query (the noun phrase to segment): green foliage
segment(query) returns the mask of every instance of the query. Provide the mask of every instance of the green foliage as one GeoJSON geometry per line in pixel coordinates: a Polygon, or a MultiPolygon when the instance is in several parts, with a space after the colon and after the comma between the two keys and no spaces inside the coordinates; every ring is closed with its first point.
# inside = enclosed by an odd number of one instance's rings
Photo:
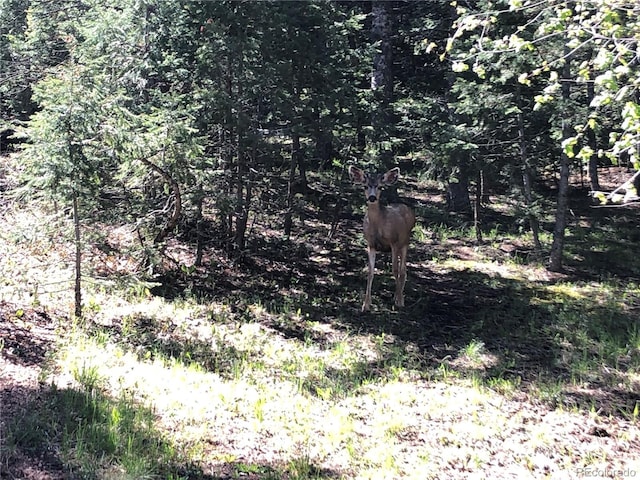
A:
{"type": "Polygon", "coordinates": [[[26,169],[27,186],[37,192],[47,190],[66,199],[72,198],[74,194],[82,193],[88,198],[97,191],[101,183],[100,172],[108,168],[109,157],[105,155],[101,144],[97,142],[99,136],[101,112],[99,110],[104,99],[99,88],[93,87],[87,88],[85,70],[81,67],[60,67],[57,71],[57,75],[48,77],[34,87],[34,99],[41,106],[41,110],[34,114],[29,121],[27,129],[29,141],[24,150],[26,169]]]}
{"type": "MultiPolygon", "coordinates": [[[[23,153],[29,192],[46,191],[66,199],[75,192],[83,197],[82,207],[136,225],[145,250],[166,225],[175,233],[199,222],[199,201],[213,198],[218,243],[229,245],[238,239],[236,230],[263,207],[260,179],[271,174],[305,182],[307,171],[359,162],[369,163],[407,161],[417,173],[448,182],[474,183],[480,172],[492,181],[485,189],[509,189],[525,167],[535,178],[553,167],[561,152],[584,164],[596,155],[635,160],[640,114],[634,95],[633,47],[626,40],[595,42],[592,31],[603,38],[632,39],[637,25],[621,0],[611,5],[534,4],[514,2],[500,11],[491,1],[462,6],[445,2],[401,2],[390,11],[392,17],[394,94],[387,126],[375,125],[380,103],[371,90],[371,63],[379,48],[370,38],[371,17],[366,5],[330,2],[257,2],[240,7],[236,2],[118,1],[112,3],[32,0],[27,7],[12,0],[0,3],[3,32],[2,72],[16,72],[0,84],[2,118],[25,117],[20,133],[28,144],[23,153]],[[577,67],[569,103],[558,103],[564,83],[560,80],[565,47],[577,67]],[[176,226],[169,218],[178,193],[184,194],[176,226]],[[575,126],[569,136],[560,130],[563,123],[575,126]],[[294,153],[293,137],[300,141],[294,153]]],[[[279,196],[271,207],[289,212],[299,207],[279,196]]]]}
{"type": "MultiPolygon", "coordinates": [[[[587,84],[593,85],[593,92],[587,102],[583,91],[581,103],[585,108],[589,102],[590,114],[575,115],[569,119],[575,130],[575,137],[563,145],[568,154],[586,158],[590,152],[577,153],[582,148],[588,148],[585,141],[586,127],[621,130],[612,140],[608,154],[614,158],[627,154],[635,162],[635,149],[638,139],[637,99],[631,94],[638,79],[638,71],[629,67],[634,57],[633,39],[640,28],[629,2],[622,0],[597,4],[576,4],[572,2],[562,2],[555,4],[511,2],[509,9],[497,10],[493,4],[481,2],[476,9],[459,8],[454,33],[451,38],[447,52],[455,65],[467,66],[472,63],[477,76],[484,80],[488,79],[486,72],[498,60],[526,56],[530,60],[510,69],[522,84],[530,87],[534,81],[542,87],[542,91],[534,96],[536,107],[561,100],[560,71],[567,60],[577,63],[578,67],[571,80],[578,89],[587,84]],[[502,30],[505,26],[512,29],[507,36],[502,30]]],[[[467,70],[458,66],[457,71],[467,70]]]]}
{"type": "Polygon", "coordinates": [[[20,0],[1,0],[0,5],[0,134],[5,129],[4,121],[9,121],[29,109],[29,99],[28,94],[24,89],[25,84],[29,82],[29,62],[20,55],[18,44],[21,39],[27,13],[27,3],[20,0]]]}

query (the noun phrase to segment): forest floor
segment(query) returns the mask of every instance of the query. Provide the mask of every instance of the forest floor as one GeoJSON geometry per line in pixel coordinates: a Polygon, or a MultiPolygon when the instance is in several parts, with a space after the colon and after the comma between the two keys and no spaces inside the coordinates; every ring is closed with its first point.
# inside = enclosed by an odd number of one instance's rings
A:
{"type": "MultiPolygon", "coordinates": [[[[640,235],[637,231],[640,211],[637,207],[592,207],[583,190],[575,185],[566,250],[566,272],[552,275],[544,267],[546,255],[533,250],[507,197],[493,197],[485,212],[482,242],[478,242],[467,219],[445,214],[441,192],[410,178],[402,191],[412,198],[419,219],[410,256],[405,309],[392,308],[393,285],[386,256],[381,256],[374,285],[373,312],[361,313],[365,255],[359,231],[362,213],[355,192],[334,233],[321,205],[302,200],[293,236],[283,239],[273,215],[256,215],[245,255],[230,259],[214,247],[207,248],[202,267],[192,267],[196,248],[185,238],[170,241],[162,272],[148,280],[137,270],[130,228],[105,224],[95,229],[85,248],[85,323],[72,321],[72,246],[65,216],[3,198],[0,235],[0,479],[137,478],[270,479],[337,478],[461,478],[516,479],[633,478],[640,475],[640,235]]],[[[624,170],[603,169],[603,185],[611,190],[627,179],[624,170]]],[[[543,221],[543,244],[549,246],[551,225],[543,221]]]]}

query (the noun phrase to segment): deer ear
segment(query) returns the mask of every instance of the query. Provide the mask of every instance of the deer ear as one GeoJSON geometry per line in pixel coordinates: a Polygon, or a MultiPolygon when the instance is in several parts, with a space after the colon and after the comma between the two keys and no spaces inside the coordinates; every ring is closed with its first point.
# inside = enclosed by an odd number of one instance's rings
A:
{"type": "Polygon", "coordinates": [[[354,183],[365,183],[365,178],[366,176],[363,170],[353,166],[349,166],[349,175],[351,179],[354,183]]]}
{"type": "Polygon", "coordinates": [[[387,185],[395,183],[398,180],[400,171],[399,166],[388,171],[383,175],[382,182],[387,185]]]}

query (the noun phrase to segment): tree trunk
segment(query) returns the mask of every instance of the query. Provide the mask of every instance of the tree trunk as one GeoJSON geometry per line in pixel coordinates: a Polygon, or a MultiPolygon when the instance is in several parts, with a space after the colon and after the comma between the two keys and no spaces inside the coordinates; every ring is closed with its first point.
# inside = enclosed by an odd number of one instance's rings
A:
{"type": "Polygon", "coordinates": [[[156,236],[154,239],[154,245],[158,245],[166,239],[171,232],[175,229],[182,214],[182,200],[180,187],[178,183],[168,171],[145,158],[140,158],[141,162],[157,173],[161,175],[165,181],[169,184],[174,197],[174,204],[172,212],[164,226],[156,236]]]}
{"type": "Polygon", "coordinates": [[[533,177],[532,170],[528,164],[524,164],[522,172],[523,188],[526,204],[529,210],[527,215],[532,233],[534,247],[538,252],[543,248],[540,241],[540,232],[539,221],[535,213],[531,211],[533,204],[533,187],[532,189],[533,177]]]}
{"type": "MultiPolygon", "coordinates": [[[[233,248],[239,251],[244,251],[246,244],[246,234],[249,212],[249,200],[250,188],[246,182],[247,163],[246,154],[246,142],[245,138],[246,126],[246,119],[242,104],[243,92],[243,83],[239,81],[237,87],[237,134],[236,155],[237,159],[236,182],[236,218],[235,233],[233,243],[233,248]]],[[[239,78],[243,78],[243,54],[241,50],[239,56],[238,74],[239,78]]]]}
{"type": "Polygon", "coordinates": [[[487,205],[491,203],[489,192],[488,184],[486,176],[484,170],[480,170],[479,173],[480,188],[481,196],[480,200],[482,205],[487,205]]]}
{"type": "Polygon", "coordinates": [[[390,139],[389,130],[392,122],[391,105],[393,101],[392,34],[391,20],[388,10],[390,4],[383,0],[374,0],[372,6],[372,20],[371,35],[373,44],[377,47],[373,60],[373,69],[371,79],[371,90],[373,95],[372,118],[373,135],[372,142],[378,146],[381,163],[387,168],[392,159],[392,152],[388,146],[382,146],[390,139]]]}
{"type": "Polygon", "coordinates": [[[251,198],[251,183],[246,180],[244,171],[242,174],[242,178],[239,183],[242,182],[242,188],[238,186],[238,202],[240,202],[240,209],[237,213],[236,220],[236,233],[234,239],[234,245],[237,250],[241,252],[246,248],[246,244],[247,230],[251,198]]]}
{"type": "Polygon", "coordinates": [[[532,233],[534,245],[535,249],[539,251],[542,248],[539,236],[539,221],[535,213],[531,210],[533,206],[533,177],[532,170],[528,156],[524,122],[524,116],[522,103],[521,90],[519,85],[517,91],[517,103],[519,108],[519,112],[517,117],[518,125],[518,133],[522,171],[523,193],[528,212],[527,216],[532,233]]]}
{"type": "Polygon", "coordinates": [[[299,165],[300,145],[300,138],[298,133],[294,131],[292,134],[292,147],[290,163],[288,184],[287,201],[287,209],[284,222],[284,236],[289,237],[291,233],[293,221],[293,215],[295,200],[295,193],[296,191],[293,187],[296,182],[295,175],[296,166],[299,165]]]}
{"type": "Polygon", "coordinates": [[[475,194],[473,214],[474,214],[474,226],[476,237],[477,244],[483,241],[481,226],[481,213],[483,193],[483,171],[479,169],[477,173],[476,186],[476,190],[475,194]]]}
{"type": "Polygon", "coordinates": [[[324,169],[329,166],[333,156],[333,135],[330,126],[323,125],[323,120],[320,113],[320,108],[316,107],[314,110],[314,114],[313,133],[315,146],[314,149],[314,155],[318,162],[319,169],[324,169]]]}
{"type": "Polygon", "coordinates": [[[202,265],[203,254],[204,248],[203,243],[204,239],[203,228],[203,210],[204,194],[202,184],[199,182],[197,189],[197,197],[195,198],[196,212],[196,253],[194,262],[194,266],[198,267],[202,265]]]}
{"type": "MultiPolygon", "coordinates": [[[[560,272],[563,268],[563,264],[562,260],[564,248],[565,232],[567,220],[569,181],[569,158],[563,149],[560,159],[560,173],[555,224],[553,234],[553,241],[550,254],[548,269],[554,272],[560,272]]],[[[568,119],[568,104],[570,100],[570,90],[571,68],[568,47],[565,46],[565,62],[562,72],[562,99],[564,106],[562,125],[562,137],[564,141],[572,135],[571,123],[568,119]]]]}
{"type": "Polygon", "coordinates": [[[237,175],[236,206],[236,210],[235,233],[233,241],[233,246],[234,250],[241,251],[245,249],[246,245],[246,234],[249,212],[249,205],[251,189],[249,184],[245,182],[245,165],[243,163],[238,165],[237,175]]]}
{"type": "MultiPolygon", "coordinates": [[[[560,176],[558,188],[558,194],[556,215],[556,219],[553,234],[553,241],[550,256],[548,270],[555,272],[559,272],[563,270],[562,258],[563,254],[567,212],[568,206],[568,189],[569,167],[569,159],[563,152],[560,162],[560,176]]],[[[569,129],[564,126],[563,131],[569,129]]]]}
{"type": "MultiPolygon", "coordinates": [[[[598,171],[597,139],[596,135],[593,129],[587,126],[587,130],[586,135],[588,146],[592,149],[593,153],[589,158],[588,167],[588,172],[590,184],[590,188],[592,192],[600,190],[598,171]]],[[[593,82],[587,82],[587,101],[590,105],[595,95],[594,86],[593,82]]]]}
{"type": "Polygon", "coordinates": [[[224,240],[227,255],[230,256],[233,250],[234,228],[234,224],[233,209],[229,208],[233,194],[233,189],[234,185],[233,178],[233,154],[234,146],[238,144],[234,140],[233,108],[231,102],[233,98],[233,73],[232,58],[231,54],[227,54],[226,63],[226,70],[224,76],[224,88],[227,100],[224,106],[224,124],[221,130],[222,156],[223,165],[226,175],[226,180],[223,184],[225,198],[223,203],[225,206],[224,210],[220,216],[220,226],[225,235],[224,240]]]}
{"type": "Polygon", "coordinates": [[[82,261],[81,231],[79,215],[79,201],[77,192],[74,192],[73,197],[73,202],[72,209],[73,207],[74,226],[75,248],[75,315],[76,319],[82,318],[82,293],[81,289],[82,283],[81,265],[82,261]]]}
{"type": "Polygon", "coordinates": [[[469,214],[472,210],[469,192],[468,180],[466,175],[460,175],[458,182],[449,182],[447,186],[446,196],[447,202],[447,209],[452,212],[469,214]]]}
{"type": "Polygon", "coordinates": [[[372,42],[379,45],[373,59],[373,70],[371,80],[371,89],[374,93],[379,95],[378,98],[387,104],[391,103],[393,99],[392,49],[390,16],[387,10],[388,2],[381,0],[375,0],[372,6],[372,42]]]}

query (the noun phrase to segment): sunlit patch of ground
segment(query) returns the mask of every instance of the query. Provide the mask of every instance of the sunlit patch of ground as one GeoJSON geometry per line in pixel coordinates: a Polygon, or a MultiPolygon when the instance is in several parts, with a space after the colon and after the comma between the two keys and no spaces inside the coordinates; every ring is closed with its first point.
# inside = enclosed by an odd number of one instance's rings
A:
{"type": "MultiPolygon", "coordinates": [[[[91,339],[77,340],[61,349],[60,371],[96,367],[115,393],[120,390],[133,391],[141,402],[153,404],[163,429],[212,473],[229,462],[272,463],[298,456],[302,451],[312,464],[348,478],[377,478],[381,475],[397,478],[439,478],[443,476],[477,475],[495,478],[575,478],[580,469],[640,469],[640,430],[621,419],[601,417],[597,414],[549,409],[536,401],[508,398],[489,390],[477,387],[464,380],[425,380],[418,372],[374,373],[364,382],[352,380],[344,384],[321,381],[334,368],[383,360],[353,349],[361,339],[349,338],[339,350],[319,350],[315,345],[286,340],[256,324],[232,325],[217,327],[217,339],[252,356],[259,352],[260,363],[249,359],[236,371],[231,364],[220,372],[204,370],[197,362],[190,364],[165,358],[141,361],[140,356],[109,342],[99,346],[91,339]]],[[[481,351],[475,358],[459,358],[451,363],[464,368],[491,367],[491,354],[481,351]]]]}

